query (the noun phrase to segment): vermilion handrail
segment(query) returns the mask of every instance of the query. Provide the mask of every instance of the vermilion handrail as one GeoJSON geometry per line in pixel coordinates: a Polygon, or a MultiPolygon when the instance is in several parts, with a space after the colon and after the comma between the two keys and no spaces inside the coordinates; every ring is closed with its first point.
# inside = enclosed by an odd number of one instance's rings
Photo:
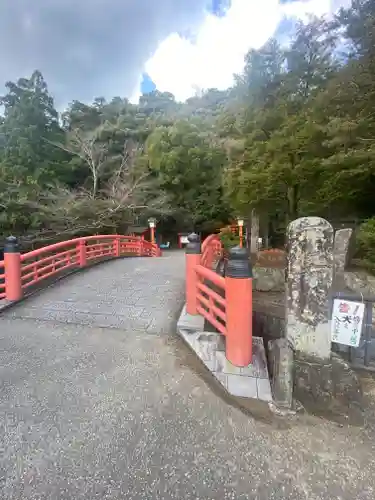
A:
{"type": "MultiPolygon", "coordinates": [[[[5,274],[3,273],[4,274],[0,274],[0,300],[4,298],[5,298],[5,274]]],[[[4,268],[4,261],[0,261],[0,272],[2,272],[4,268]]]]}
{"type": "Polygon", "coordinates": [[[142,240],[139,238],[130,236],[114,235],[96,235],[94,236],[80,237],[78,238],[67,240],[49,245],[26,253],[21,255],[21,259],[22,261],[39,255],[43,252],[51,251],[66,247],[70,244],[75,244],[84,241],[88,242],[91,241],[100,240],[121,238],[121,240],[125,240],[137,242],[142,240]]]}
{"type": "Polygon", "coordinates": [[[21,298],[23,290],[44,280],[67,270],[84,267],[95,261],[126,256],[160,256],[161,252],[157,245],[146,241],[141,237],[124,236],[116,235],[99,235],[75,238],[46,246],[21,255],[17,250],[4,252],[4,260],[0,262],[0,287],[0,299],[17,300],[21,298]]]}
{"type": "Polygon", "coordinates": [[[226,322],[226,297],[225,299],[226,284],[225,279],[211,270],[201,265],[195,265],[195,271],[198,278],[196,284],[196,288],[197,312],[200,314],[224,335],[227,333],[226,322]],[[220,291],[215,291],[204,283],[205,280],[213,284],[220,291]]]}
{"type": "Polygon", "coordinates": [[[198,235],[191,235],[186,254],[186,311],[190,316],[200,314],[221,333],[225,336],[225,350],[227,359],[236,366],[246,366],[250,364],[252,359],[252,276],[249,256],[246,249],[242,248],[232,249],[228,254],[228,264],[225,278],[216,273],[212,268],[215,258],[223,255],[223,247],[218,235],[211,235],[203,242],[202,249],[198,235]]]}
{"type": "Polygon", "coordinates": [[[222,289],[225,290],[225,279],[214,271],[207,268],[202,265],[196,265],[195,268],[196,273],[201,277],[210,281],[217,286],[222,289]]]}

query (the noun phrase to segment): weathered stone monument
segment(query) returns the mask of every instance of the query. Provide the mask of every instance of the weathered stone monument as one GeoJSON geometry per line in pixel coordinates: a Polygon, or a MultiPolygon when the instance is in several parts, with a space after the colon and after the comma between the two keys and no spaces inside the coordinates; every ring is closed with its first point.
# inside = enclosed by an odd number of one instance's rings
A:
{"type": "Polygon", "coordinates": [[[334,273],[336,274],[343,273],[347,264],[349,245],[353,230],[350,228],[344,228],[336,231],[334,239],[334,248],[333,252],[334,264],[334,273]]]}
{"type": "Polygon", "coordinates": [[[286,313],[286,336],[289,341],[296,351],[310,356],[317,356],[323,359],[329,359],[331,351],[330,325],[328,307],[328,297],[331,290],[333,275],[333,228],[326,220],[318,217],[304,217],[294,221],[289,225],[287,234],[288,242],[286,313]]]}
{"type": "MultiPolygon", "coordinates": [[[[346,362],[331,352],[331,328],[330,321],[331,309],[330,305],[334,267],[334,232],[330,223],[319,217],[305,217],[293,221],[288,228],[288,254],[286,296],[286,334],[287,346],[291,346],[294,352],[294,366],[293,395],[305,406],[316,412],[338,416],[348,419],[354,412],[357,420],[362,396],[359,382],[356,375],[346,362]]],[[[344,247],[342,241],[349,236],[339,235],[340,250],[344,247]]],[[[341,265],[342,259],[340,255],[339,260],[341,265]]]]}

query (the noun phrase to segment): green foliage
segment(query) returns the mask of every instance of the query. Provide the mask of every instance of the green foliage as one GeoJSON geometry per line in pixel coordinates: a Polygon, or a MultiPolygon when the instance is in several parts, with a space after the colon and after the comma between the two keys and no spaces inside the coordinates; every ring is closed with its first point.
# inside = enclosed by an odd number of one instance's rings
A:
{"type": "MultiPolygon", "coordinates": [[[[244,71],[236,79],[234,87],[225,91],[210,89],[191,98],[184,104],[176,102],[172,94],[158,91],[142,96],[137,106],[118,96],[109,101],[99,96],[92,104],[75,101],[59,116],[42,75],[37,70],[29,77],[6,83],[6,93],[0,100],[4,111],[0,121],[0,232],[4,235],[11,232],[29,237],[106,230],[125,230],[128,225],[155,215],[164,229],[210,231],[226,224],[234,213],[246,216],[254,210],[261,216],[266,215],[274,237],[294,218],[305,215],[319,215],[330,219],[343,217],[372,218],[375,213],[375,60],[375,0],[354,0],[350,8],[342,10],[332,22],[312,18],[309,23],[299,24],[287,48],[281,46],[273,38],[258,50],[250,50],[245,59],[244,71]]],[[[364,225],[361,238],[361,251],[366,259],[371,259],[363,243],[370,240],[364,225]]],[[[222,235],[228,245],[236,244],[229,235],[222,235]]]]}
{"type": "Polygon", "coordinates": [[[373,272],[375,271],[375,217],[372,217],[362,224],[361,225],[357,233],[356,241],[357,245],[357,256],[360,260],[362,266],[373,272]]]}
{"type": "Polygon", "coordinates": [[[240,239],[238,234],[233,234],[233,233],[229,228],[225,228],[220,231],[219,236],[221,242],[223,246],[226,250],[230,250],[229,249],[239,245],[240,243],[240,239]]]}
{"type": "Polygon", "coordinates": [[[2,148],[1,155],[4,168],[8,167],[10,169],[17,165],[18,174],[31,175],[37,178],[42,182],[54,175],[56,169],[63,171],[64,165],[70,159],[51,145],[51,141],[60,140],[63,136],[63,132],[58,123],[58,114],[53,105],[53,101],[48,92],[47,86],[40,72],[35,71],[30,79],[20,78],[17,83],[7,82],[6,86],[8,93],[0,98],[0,103],[4,108],[4,117],[1,127],[2,148]]]}
{"type": "Polygon", "coordinates": [[[172,127],[157,128],[149,138],[146,144],[146,149],[151,167],[159,178],[162,188],[167,192],[170,203],[174,208],[176,217],[181,217],[187,227],[192,226],[200,230],[204,221],[210,221],[214,227],[216,220],[225,221],[228,217],[228,209],[222,198],[222,174],[226,159],[225,151],[219,144],[215,144],[209,134],[202,132],[199,127],[185,120],[176,122],[172,127]]]}
{"type": "Polygon", "coordinates": [[[284,50],[273,39],[257,51],[253,50],[247,55],[244,73],[238,79],[238,94],[242,95],[244,112],[227,130],[227,136],[242,135],[244,139],[242,151],[230,152],[230,165],[226,168],[224,180],[225,193],[232,207],[238,212],[246,214],[253,208],[278,220],[283,228],[292,219],[305,215],[319,215],[331,218],[354,216],[367,217],[374,213],[375,165],[375,122],[372,110],[375,104],[375,87],[374,44],[369,42],[375,31],[375,3],[370,0],[355,1],[353,7],[342,11],[333,24],[313,18],[308,25],[300,24],[288,49],[284,50]],[[346,37],[352,59],[344,60],[337,44],[342,42],[337,33],[346,37]]]}
{"type": "Polygon", "coordinates": [[[75,101],[62,117],[63,128],[59,124],[58,115],[41,74],[35,71],[30,80],[21,79],[16,83],[8,82],[8,93],[0,99],[5,111],[0,126],[1,149],[0,154],[0,233],[4,236],[10,233],[22,236],[25,241],[53,239],[95,231],[123,231],[142,214],[159,214],[169,210],[164,193],[149,168],[142,151],[144,139],[149,135],[145,119],[139,119],[137,109],[125,100],[115,99],[108,103],[100,97],[90,106],[75,101]]]}

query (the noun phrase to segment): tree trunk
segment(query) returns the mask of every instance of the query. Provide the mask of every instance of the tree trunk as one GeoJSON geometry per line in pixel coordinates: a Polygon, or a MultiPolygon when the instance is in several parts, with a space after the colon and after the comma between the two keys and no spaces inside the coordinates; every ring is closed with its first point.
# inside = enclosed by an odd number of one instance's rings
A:
{"type": "Polygon", "coordinates": [[[259,227],[259,217],[255,211],[256,210],[252,210],[251,219],[251,225],[250,246],[250,253],[252,254],[256,254],[258,249],[259,227]]]}
{"type": "Polygon", "coordinates": [[[246,228],[245,232],[246,246],[248,248],[250,248],[251,238],[251,225],[252,211],[249,212],[248,216],[245,221],[246,228]]]}
{"type": "Polygon", "coordinates": [[[268,214],[265,214],[261,216],[261,230],[260,234],[263,240],[263,247],[268,249],[269,245],[269,218],[268,214]]]}
{"type": "Polygon", "coordinates": [[[288,217],[287,224],[298,218],[298,213],[299,213],[298,209],[299,201],[299,188],[298,184],[294,184],[293,186],[289,187],[288,188],[287,197],[288,195],[288,217]]]}
{"type": "Polygon", "coordinates": [[[92,198],[96,198],[97,193],[98,181],[97,174],[95,170],[93,170],[93,183],[92,198]]]}

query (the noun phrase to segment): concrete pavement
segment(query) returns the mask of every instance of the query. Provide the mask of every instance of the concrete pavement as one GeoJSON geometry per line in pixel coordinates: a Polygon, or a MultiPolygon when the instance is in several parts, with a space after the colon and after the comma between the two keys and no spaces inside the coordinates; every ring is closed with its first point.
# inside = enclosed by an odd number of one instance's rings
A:
{"type": "Polygon", "coordinates": [[[374,428],[371,421],[372,407],[369,411],[369,424],[364,428],[348,428],[313,418],[301,416],[287,426],[279,428],[253,418],[228,403],[175,334],[175,322],[183,301],[184,273],[184,253],[172,252],[159,259],[134,258],[109,262],[69,277],[0,315],[0,496],[1,500],[184,499],[272,499],[311,500],[339,498],[346,500],[374,498],[374,428]]]}

